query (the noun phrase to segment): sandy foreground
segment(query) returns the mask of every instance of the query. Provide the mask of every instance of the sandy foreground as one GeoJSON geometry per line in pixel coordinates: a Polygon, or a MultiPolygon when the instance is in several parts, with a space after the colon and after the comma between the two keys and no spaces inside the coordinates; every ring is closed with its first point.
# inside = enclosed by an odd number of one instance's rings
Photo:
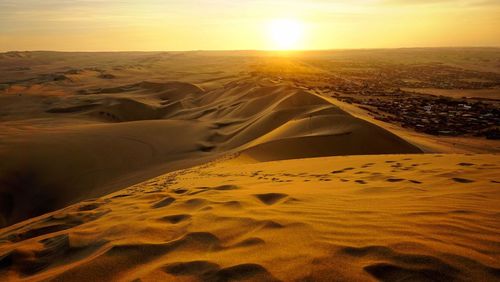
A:
{"type": "Polygon", "coordinates": [[[260,163],[243,155],[164,175],[101,198],[89,200],[3,229],[0,238],[0,280],[107,281],[230,281],[234,280],[257,281],[372,281],[377,279],[385,281],[455,280],[494,281],[500,279],[500,197],[498,172],[500,160],[496,155],[428,155],[351,156],[301,159],[260,163]]]}

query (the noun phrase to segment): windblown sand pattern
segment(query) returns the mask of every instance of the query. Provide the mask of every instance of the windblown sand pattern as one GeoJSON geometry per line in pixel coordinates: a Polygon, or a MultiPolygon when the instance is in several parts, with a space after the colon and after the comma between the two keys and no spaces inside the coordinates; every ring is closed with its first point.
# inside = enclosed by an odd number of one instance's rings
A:
{"type": "Polygon", "coordinates": [[[383,280],[494,281],[500,279],[499,217],[500,213],[499,191],[493,182],[498,182],[498,157],[491,155],[472,156],[456,155],[398,155],[335,157],[293,160],[263,163],[249,161],[244,155],[231,159],[219,160],[205,165],[170,173],[101,198],[87,201],[3,229],[0,235],[0,276],[4,282],[17,279],[63,281],[129,281],[137,279],[144,281],[315,281],[352,280],[360,281],[383,280]],[[466,181],[456,181],[457,177],[466,181]]]}

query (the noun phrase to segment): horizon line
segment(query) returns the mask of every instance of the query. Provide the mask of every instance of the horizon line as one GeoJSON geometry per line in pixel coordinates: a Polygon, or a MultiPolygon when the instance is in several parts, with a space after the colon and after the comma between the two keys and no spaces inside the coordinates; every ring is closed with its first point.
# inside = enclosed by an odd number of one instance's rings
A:
{"type": "Polygon", "coordinates": [[[343,51],[382,50],[390,50],[413,49],[500,49],[500,45],[495,46],[435,46],[413,47],[379,47],[357,48],[339,48],[317,49],[292,49],[288,50],[258,49],[197,49],[175,50],[46,50],[42,49],[26,50],[0,50],[0,53],[27,52],[49,52],[72,53],[121,53],[134,52],[138,53],[157,52],[279,52],[283,53],[287,52],[291,53],[298,52],[314,52],[337,51],[343,51]]]}

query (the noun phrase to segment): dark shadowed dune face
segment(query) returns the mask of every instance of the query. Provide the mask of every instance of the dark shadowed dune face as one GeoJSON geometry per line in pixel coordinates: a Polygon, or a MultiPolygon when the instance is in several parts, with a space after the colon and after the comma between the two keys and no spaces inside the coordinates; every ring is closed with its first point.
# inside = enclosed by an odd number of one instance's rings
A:
{"type": "Polygon", "coordinates": [[[416,153],[420,150],[387,131],[351,116],[316,94],[292,86],[242,72],[235,76],[236,66],[225,67],[234,57],[216,68],[227,70],[222,73],[204,70],[203,62],[192,62],[198,58],[187,56],[174,64],[160,56],[156,62],[147,54],[120,58],[116,62],[120,67],[98,60],[83,63],[76,53],[65,65],[74,62],[69,71],[56,63],[49,67],[45,66],[43,53],[32,53],[29,57],[1,59],[22,63],[26,66],[20,79],[3,69],[5,89],[0,93],[0,115],[2,131],[0,145],[0,177],[1,225],[6,225],[59,208],[86,198],[100,196],[123,187],[173,169],[185,167],[219,155],[244,149],[248,155],[260,160],[290,159],[311,156],[399,153],[416,153]],[[43,72],[36,71],[43,66],[43,72]]]}

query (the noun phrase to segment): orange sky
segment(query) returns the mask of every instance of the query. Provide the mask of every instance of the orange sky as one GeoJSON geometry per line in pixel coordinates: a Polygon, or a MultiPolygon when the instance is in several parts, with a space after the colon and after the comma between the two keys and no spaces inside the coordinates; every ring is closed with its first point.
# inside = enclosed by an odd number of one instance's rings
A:
{"type": "Polygon", "coordinates": [[[103,1],[99,0],[0,0],[0,51],[20,50],[110,51],[115,50],[191,50],[278,49],[282,45],[268,34],[274,20],[286,19],[300,24],[300,37],[288,48],[303,49],[368,48],[459,46],[500,46],[500,1],[496,0],[341,0],[337,1],[321,0],[304,1],[292,0],[285,1],[245,0],[197,0],[144,0],[140,1],[124,0],[103,1]]]}

